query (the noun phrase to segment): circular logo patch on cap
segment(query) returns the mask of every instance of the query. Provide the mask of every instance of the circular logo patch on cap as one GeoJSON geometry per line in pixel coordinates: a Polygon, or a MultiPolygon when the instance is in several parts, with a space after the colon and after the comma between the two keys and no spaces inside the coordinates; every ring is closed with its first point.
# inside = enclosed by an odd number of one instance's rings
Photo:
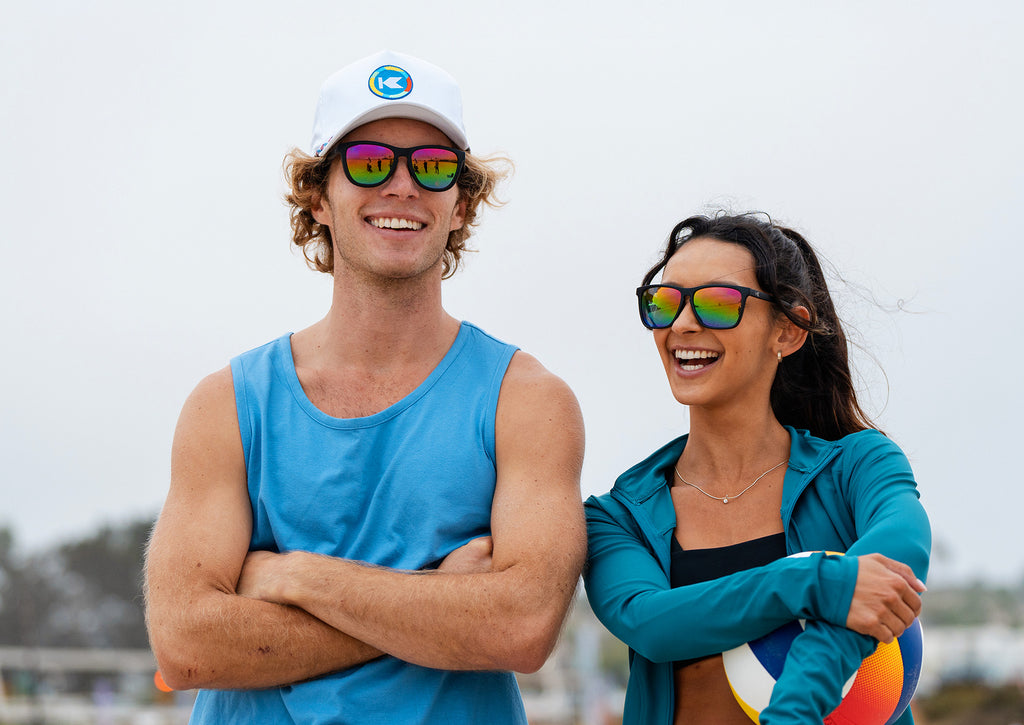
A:
{"type": "Polygon", "coordinates": [[[408,72],[397,66],[386,65],[378,68],[370,75],[368,84],[371,91],[376,95],[387,100],[395,100],[403,98],[411,93],[413,86],[412,78],[408,72]]]}

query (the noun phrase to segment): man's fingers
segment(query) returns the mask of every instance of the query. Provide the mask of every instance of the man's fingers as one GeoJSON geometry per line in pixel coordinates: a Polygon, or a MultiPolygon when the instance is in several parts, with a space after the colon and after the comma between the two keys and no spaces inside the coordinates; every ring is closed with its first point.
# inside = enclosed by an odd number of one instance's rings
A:
{"type": "Polygon", "coordinates": [[[455,550],[443,559],[438,568],[439,572],[466,574],[471,573],[478,573],[489,571],[492,563],[493,543],[492,536],[483,536],[472,540],[455,550]]]}

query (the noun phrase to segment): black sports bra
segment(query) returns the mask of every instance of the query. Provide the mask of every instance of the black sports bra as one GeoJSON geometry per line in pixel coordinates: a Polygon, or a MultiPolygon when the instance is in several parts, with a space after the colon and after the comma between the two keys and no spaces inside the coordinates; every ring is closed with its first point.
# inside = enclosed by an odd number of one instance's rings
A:
{"type": "MultiPolygon", "coordinates": [[[[671,543],[671,557],[670,584],[674,588],[711,580],[741,571],[762,566],[786,556],[785,535],[782,532],[724,547],[702,549],[684,550],[673,535],[671,543]]],[[[701,657],[695,659],[675,661],[673,666],[678,669],[707,658],[701,657]]]]}

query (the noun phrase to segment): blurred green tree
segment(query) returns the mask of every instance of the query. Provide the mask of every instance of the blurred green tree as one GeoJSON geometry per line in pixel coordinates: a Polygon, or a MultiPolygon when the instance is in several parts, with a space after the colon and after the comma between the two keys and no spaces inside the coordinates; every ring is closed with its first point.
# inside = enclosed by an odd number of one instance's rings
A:
{"type": "Polygon", "coordinates": [[[13,533],[9,528],[0,528],[0,645],[19,646],[126,648],[148,647],[142,593],[142,572],[145,549],[153,519],[145,519],[118,526],[105,526],[90,536],[27,556],[18,556],[13,533]]]}

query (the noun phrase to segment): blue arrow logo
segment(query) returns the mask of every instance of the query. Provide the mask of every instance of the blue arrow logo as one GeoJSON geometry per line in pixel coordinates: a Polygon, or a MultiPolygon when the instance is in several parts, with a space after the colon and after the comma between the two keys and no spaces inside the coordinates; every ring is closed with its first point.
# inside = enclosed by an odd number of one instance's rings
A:
{"type": "Polygon", "coordinates": [[[396,66],[380,66],[370,75],[368,83],[370,91],[378,96],[387,100],[395,100],[403,98],[411,93],[413,86],[412,77],[403,69],[396,66]]]}

